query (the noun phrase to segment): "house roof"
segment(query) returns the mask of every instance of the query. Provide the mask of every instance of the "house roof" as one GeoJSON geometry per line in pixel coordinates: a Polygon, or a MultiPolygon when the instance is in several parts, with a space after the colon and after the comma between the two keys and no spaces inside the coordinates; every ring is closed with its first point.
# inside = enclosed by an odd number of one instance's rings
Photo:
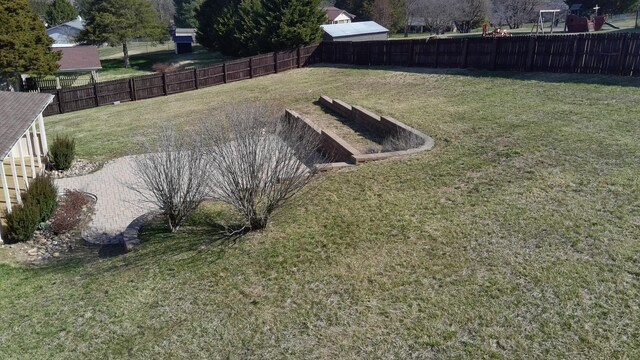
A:
{"type": "Polygon", "coordinates": [[[356,22],[340,24],[331,24],[321,25],[324,31],[332,37],[335,38],[358,35],[370,34],[387,33],[390,31],[384,27],[373,21],[367,21],[365,22],[356,22]]]}
{"type": "Polygon", "coordinates": [[[28,93],[0,91],[0,159],[4,159],[11,150],[14,145],[43,111],[52,101],[54,96],[50,94],[40,93],[28,93]]]}
{"type": "Polygon", "coordinates": [[[334,7],[326,7],[322,9],[325,11],[325,12],[327,16],[330,21],[334,21],[336,18],[342,14],[344,14],[352,19],[355,18],[355,15],[351,14],[344,10],[334,7]]]}
{"type": "Polygon", "coordinates": [[[47,29],[47,33],[51,30],[56,29],[62,27],[70,27],[79,30],[84,30],[84,21],[79,15],[78,18],[77,18],[73,20],[47,29]]]}
{"type": "Polygon", "coordinates": [[[173,32],[173,38],[174,42],[187,43],[191,43],[195,42],[196,33],[196,29],[194,28],[175,28],[173,32]]]}
{"type": "Polygon", "coordinates": [[[56,48],[56,51],[60,51],[62,53],[62,57],[58,63],[60,66],[57,72],[65,72],[88,71],[98,70],[102,68],[96,46],[74,46],[76,47],[56,48]]]}

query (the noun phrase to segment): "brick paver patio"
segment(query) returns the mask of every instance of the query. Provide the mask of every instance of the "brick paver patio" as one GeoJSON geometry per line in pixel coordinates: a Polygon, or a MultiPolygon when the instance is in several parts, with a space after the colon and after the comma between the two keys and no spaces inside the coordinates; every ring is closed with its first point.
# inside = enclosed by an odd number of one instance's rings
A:
{"type": "Polygon", "coordinates": [[[55,181],[61,193],[68,189],[84,191],[97,196],[97,202],[94,216],[88,230],[83,233],[83,237],[86,241],[97,244],[108,244],[119,243],[123,241],[123,231],[138,217],[154,209],[152,205],[144,201],[143,197],[135,191],[130,189],[130,186],[135,184],[134,165],[134,156],[128,156],[108,162],[101,170],[91,174],[78,177],[59,179],[55,181]]]}

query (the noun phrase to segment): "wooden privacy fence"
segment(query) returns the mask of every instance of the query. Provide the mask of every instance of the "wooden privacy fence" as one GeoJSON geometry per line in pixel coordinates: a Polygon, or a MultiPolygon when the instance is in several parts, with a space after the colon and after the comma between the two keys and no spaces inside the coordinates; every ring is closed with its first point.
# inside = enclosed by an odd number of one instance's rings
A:
{"type": "Polygon", "coordinates": [[[467,68],[515,71],[535,71],[640,76],[640,34],[625,33],[621,34],[602,34],[527,36],[496,38],[467,38],[347,42],[328,42],[286,51],[259,55],[204,67],[169,73],[161,73],[51,91],[46,91],[56,95],[53,103],[45,109],[44,116],[86,109],[120,101],[133,101],[178,93],[216,85],[258,77],[308,65],[313,63],[348,64],[370,66],[378,65],[453,68],[467,68]]]}
{"type": "Polygon", "coordinates": [[[321,47],[320,61],[324,63],[376,66],[380,65],[453,68],[469,68],[495,70],[560,72],[594,74],[605,74],[631,76],[640,76],[640,34],[622,33],[624,34],[592,34],[570,35],[527,36],[496,38],[464,38],[352,42],[324,42],[321,47]]]}
{"type": "Polygon", "coordinates": [[[315,54],[319,54],[316,50],[320,45],[312,45],[291,50],[259,55],[204,67],[190,69],[176,72],[160,73],[131,78],[96,83],[91,85],[79,86],[43,92],[47,92],[55,95],[53,102],[44,111],[45,116],[87,109],[117,102],[133,101],[174,94],[211,86],[263,76],[305,66],[318,60],[315,54]]]}

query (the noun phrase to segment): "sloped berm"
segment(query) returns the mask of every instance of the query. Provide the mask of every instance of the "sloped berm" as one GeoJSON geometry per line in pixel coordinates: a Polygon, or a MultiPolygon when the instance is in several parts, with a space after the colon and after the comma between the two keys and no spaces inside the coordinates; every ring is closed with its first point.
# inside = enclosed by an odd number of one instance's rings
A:
{"type": "Polygon", "coordinates": [[[345,119],[366,129],[378,138],[383,139],[381,150],[371,153],[363,153],[339,136],[327,129],[323,129],[311,120],[290,109],[286,109],[286,118],[290,121],[300,121],[320,135],[321,150],[332,162],[319,165],[318,169],[323,170],[356,165],[367,162],[393,158],[402,158],[433,149],[434,141],[431,137],[397,120],[387,116],[380,116],[358,106],[352,106],[342,101],[325,96],[321,96],[317,102],[320,106],[345,119]]]}

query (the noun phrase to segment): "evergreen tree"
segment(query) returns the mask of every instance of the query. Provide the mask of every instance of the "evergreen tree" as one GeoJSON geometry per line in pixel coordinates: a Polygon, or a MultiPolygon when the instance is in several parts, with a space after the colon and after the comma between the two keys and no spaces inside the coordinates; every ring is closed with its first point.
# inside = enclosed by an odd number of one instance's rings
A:
{"type": "Polygon", "coordinates": [[[46,15],[47,11],[49,8],[49,4],[47,0],[28,0],[28,2],[32,10],[36,15],[42,19],[46,19],[46,15]]]}
{"type": "Polygon", "coordinates": [[[364,5],[365,12],[369,18],[387,28],[393,33],[397,32],[401,28],[403,27],[406,22],[405,15],[405,4],[403,0],[367,0],[364,5]]]}
{"type": "Polygon", "coordinates": [[[7,81],[15,84],[21,74],[45,75],[54,73],[58,67],[59,53],[51,50],[52,40],[47,34],[43,23],[34,13],[26,0],[0,0],[0,82],[6,83],[7,81]]]}
{"type": "Polygon", "coordinates": [[[198,26],[197,16],[197,12],[204,0],[175,0],[176,8],[175,25],[178,27],[194,28],[198,26]]]}
{"type": "Polygon", "coordinates": [[[66,0],[54,0],[49,6],[46,12],[46,21],[50,27],[62,24],[77,18],[78,14],[74,6],[66,0]]]}
{"type": "Polygon", "coordinates": [[[235,41],[235,36],[239,23],[238,10],[241,0],[205,0],[200,7],[197,13],[197,19],[198,23],[196,37],[198,43],[213,51],[218,51],[228,55],[237,55],[237,45],[235,41]]]}
{"type": "Polygon", "coordinates": [[[321,24],[325,22],[326,16],[320,7],[320,0],[262,0],[262,13],[258,18],[261,25],[263,43],[267,47],[260,50],[267,51],[273,51],[287,49],[320,41],[322,34],[321,24]]]}
{"type": "Polygon", "coordinates": [[[81,40],[95,44],[101,44],[106,43],[111,46],[122,46],[124,57],[125,68],[130,67],[128,48],[127,43],[136,38],[143,38],[155,41],[161,41],[168,38],[168,31],[150,2],[146,0],[96,0],[88,7],[85,29],[81,35],[81,40]]]}

